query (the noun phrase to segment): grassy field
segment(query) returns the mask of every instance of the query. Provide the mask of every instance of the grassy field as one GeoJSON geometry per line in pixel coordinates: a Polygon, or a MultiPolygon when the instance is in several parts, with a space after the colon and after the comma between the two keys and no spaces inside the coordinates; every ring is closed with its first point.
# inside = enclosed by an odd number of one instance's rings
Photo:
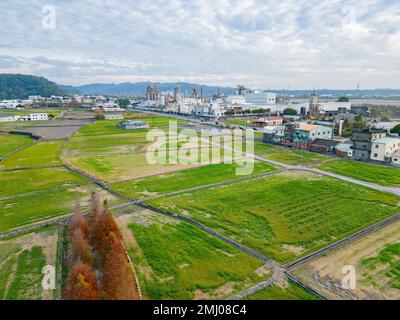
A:
{"type": "Polygon", "coordinates": [[[29,137],[24,135],[4,134],[0,134],[0,157],[4,156],[9,153],[20,148],[28,145],[32,143],[33,140],[29,137]]]}
{"type": "Polygon", "coordinates": [[[50,115],[56,116],[60,114],[64,110],[59,109],[55,109],[37,108],[27,108],[22,110],[12,109],[2,109],[1,113],[6,114],[19,115],[17,116],[29,115],[33,113],[47,113],[50,115]]]}
{"type": "MultiPolygon", "coordinates": [[[[125,195],[135,198],[140,198],[148,196],[158,195],[200,186],[238,178],[243,177],[236,174],[237,164],[214,164],[176,172],[157,176],[134,180],[120,182],[110,185],[111,188],[125,195]]],[[[275,170],[274,166],[266,163],[256,162],[254,165],[254,169],[253,174],[257,174],[265,172],[271,172],[275,170]]]]}
{"type": "Polygon", "coordinates": [[[342,247],[296,268],[293,273],[304,282],[319,290],[332,299],[380,300],[400,300],[400,221],[396,221],[389,225],[342,247]],[[342,287],[341,284],[343,277],[342,268],[349,265],[354,266],[356,273],[356,289],[348,290],[342,287]]]}
{"type": "Polygon", "coordinates": [[[41,300],[54,299],[57,290],[44,290],[42,287],[42,281],[43,277],[42,268],[46,265],[57,265],[57,253],[58,233],[56,229],[55,230],[38,233],[32,233],[16,238],[0,241],[0,300],[41,300]]]}
{"type": "Polygon", "coordinates": [[[307,164],[318,163],[329,160],[330,158],[325,156],[305,151],[291,149],[269,145],[261,142],[256,142],[254,145],[254,152],[256,155],[287,164],[294,164],[292,165],[301,164],[307,164]]]}
{"type": "Polygon", "coordinates": [[[313,251],[360,229],[398,212],[398,206],[399,198],[392,195],[378,192],[362,187],[314,174],[297,171],[282,173],[270,176],[182,194],[148,201],[154,206],[159,207],[191,217],[235,240],[240,242],[281,262],[288,262],[296,257],[313,251]]]}
{"type": "Polygon", "coordinates": [[[0,198],[10,197],[23,194],[34,192],[37,194],[43,191],[46,192],[50,189],[57,188],[64,188],[62,189],[85,184],[89,184],[88,180],[81,177],[76,174],[70,172],[63,168],[48,168],[46,169],[34,169],[4,172],[0,172],[0,184],[2,187],[0,190],[0,198]]]}
{"type": "Polygon", "coordinates": [[[400,169],[398,168],[382,166],[373,164],[353,161],[347,160],[336,160],[328,162],[321,165],[317,166],[318,169],[324,170],[362,180],[375,183],[386,186],[400,186],[400,169]]]}
{"type": "MultiPolygon", "coordinates": [[[[195,164],[175,164],[171,163],[163,164],[159,163],[155,164],[150,164],[146,153],[152,142],[146,140],[148,130],[124,130],[116,126],[116,122],[99,121],[92,125],[86,126],[69,139],[65,153],[69,163],[75,167],[80,169],[107,182],[114,182],[160,174],[191,168],[203,164],[197,161],[195,164]]],[[[211,154],[213,150],[217,150],[222,153],[218,147],[200,149],[211,154]]],[[[184,143],[180,142],[176,145],[165,144],[164,148],[169,147],[173,149],[180,146],[184,143]]],[[[174,158],[169,155],[169,159],[174,158]]]]}
{"type": "MultiPolygon", "coordinates": [[[[88,207],[88,201],[91,191],[99,189],[93,185],[84,185],[80,186],[75,186],[64,188],[45,189],[40,191],[40,193],[27,193],[12,197],[0,199],[0,232],[6,232],[32,224],[65,215],[71,214],[76,200],[80,200],[84,209],[88,207]]],[[[112,195],[103,193],[110,203],[115,203],[116,199],[112,195]]]]}
{"type": "Polygon", "coordinates": [[[270,270],[266,269],[260,261],[228,245],[214,237],[191,225],[167,217],[163,217],[142,209],[132,207],[128,209],[124,209],[122,213],[116,213],[118,222],[122,230],[129,253],[134,262],[138,275],[141,288],[145,298],[152,299],[208,299],[225,298],[269,276],[270,270]]]}
{"type": "Polygon", "coordinates": [[[285,287],[277,285],[265,287],[265,288],[246,297],[244,300],[319,300],[319,298],[311,293],[308,292],[290,280],[285,287]]]}
{"type": "Polygon", "coordinates": [[[225,124],[230,125],[234,125],[245,126],[250,125],[252,120],[255,120],[253,119],[247,119],[249,120],[243,119],[238,119],[234,120],[228,120],[224,122],[225,124]]]}
{"type": "Polygon", "coordinates": [[[43,166],[52,165],[62,164],[60,156],[62,147],[64,143],[63,141],[54,141],[50,142],[39,142],[4,159],[0,164],[0,169],[5,169],[27,167],[43,166]]]}
{"type": "Polygon", "coordinates": [[[364,281],[371,284],[376,287],[383,289],[386,288],[381,286],[382,278],[386,278],[386,283],[389,288],[399,290],[400,295],[400,241],[399,243],[389,244],[379,252],[376,256],[365,259],[361,261],[361,265],[363,266],[365,271],[363,275],[365,279],[364,281]]]}

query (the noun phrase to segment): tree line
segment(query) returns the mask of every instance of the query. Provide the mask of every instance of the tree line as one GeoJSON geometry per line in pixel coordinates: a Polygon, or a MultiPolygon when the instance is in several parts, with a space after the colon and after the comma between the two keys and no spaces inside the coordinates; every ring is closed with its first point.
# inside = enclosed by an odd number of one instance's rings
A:
{"type": "Polygon", "coordinates": [[[69,272],[67,277],[63,294],[63,298],[67,300],[135,300],[139,299],[134,273],[128,259],[122,240],[122,236],[118,226],[112,215],[107,209],[106,203],[103,203],[98,193],[94,192],[91,196],[91,211],[87,218],[82,213],[78,202],[75,208],[68,230],[69,247],[68,252],[68,260],[69,272]]]}

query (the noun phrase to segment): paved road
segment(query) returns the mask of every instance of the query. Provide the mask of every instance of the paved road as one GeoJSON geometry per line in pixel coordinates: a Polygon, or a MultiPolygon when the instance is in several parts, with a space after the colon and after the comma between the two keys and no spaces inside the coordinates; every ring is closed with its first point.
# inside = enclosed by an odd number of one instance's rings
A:
{"type": "Polygon", "coordinates": [[[393,194],[397,196],[400,196],[400,188],[382,186],[377,184],[371,183],[364,181],[337,174],[331,172],[325,171],[319,169],[303,167],[304,166],[298,166],[295,169],[299,170],[308,171],[327,176],[356,184],[380,191],[389,193],[393,194]]]}
{"type": "Polygon", "coordinates": [[[322,175],[327,176],[344,181],[352,183],[369,188],[379,191],[393,194],[400,197],[400,188],[394,187],[389,187],[380,185],[349,177],[318,169],[314,168],[310,168],[305,166],[299,165],[291,165],[280,162],[249,153],[244,152],[236,150],[232,148],[225,146],[219,145],[220,147],[230,151],[244,155],[250,158],[279,166],[284,168],[288,170],[298,170],[311,172],[322,175]]]}

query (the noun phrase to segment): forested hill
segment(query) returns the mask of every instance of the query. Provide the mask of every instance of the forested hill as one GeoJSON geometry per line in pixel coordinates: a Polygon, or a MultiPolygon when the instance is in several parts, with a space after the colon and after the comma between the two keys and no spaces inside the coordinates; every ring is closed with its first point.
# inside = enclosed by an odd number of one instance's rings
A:
{"type": "Polygon", "coordinates": [[[25,99],[32,95],[38,95],[46,97],[53,95],[64,95],[68,94],[63,90],[55,83],[50,81],[42,77],[38,77],[29,75],[13,74],[0,74],[0,99],[25,99]]]}

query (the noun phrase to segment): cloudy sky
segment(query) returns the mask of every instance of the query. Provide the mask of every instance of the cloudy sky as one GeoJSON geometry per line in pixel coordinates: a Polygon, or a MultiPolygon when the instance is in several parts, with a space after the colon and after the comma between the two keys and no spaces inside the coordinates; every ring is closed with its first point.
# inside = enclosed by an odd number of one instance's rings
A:
{"type": "Polygon", "coordinates": [[[400,88],[400,0],[150,0],[0,0],[0,73],[18,73],[40,75],[62,84],[77,85],[96,82],[157,81],[189,81],[198,83],[235,86],[240,83],[254,88],[291,89],[330,88],[353,89],[360,83],[361,88],[400,88]]]}

